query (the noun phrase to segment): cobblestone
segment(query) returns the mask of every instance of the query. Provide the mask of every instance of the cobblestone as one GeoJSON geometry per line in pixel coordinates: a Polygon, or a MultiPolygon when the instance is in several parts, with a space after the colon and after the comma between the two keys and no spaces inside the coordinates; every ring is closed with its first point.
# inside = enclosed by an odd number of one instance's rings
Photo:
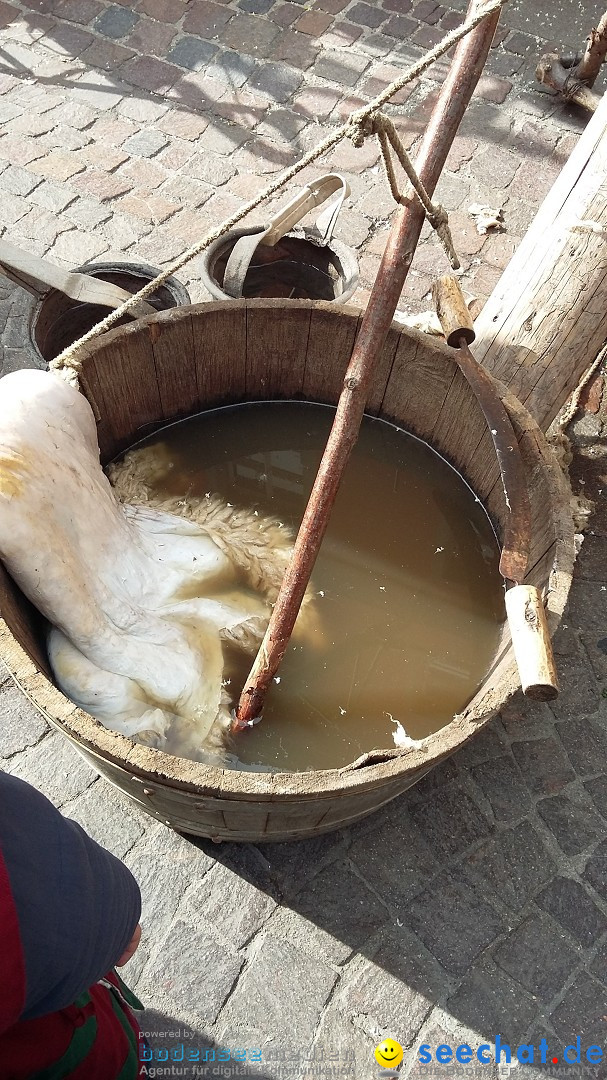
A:
{"type": "Polygon", "coordinates": [[[476,958],[506,926],[504,918],[472,887],[464,881],[458,881],[457,875],[451,873],[442,875],[434,880],[431,888],[424,892],[409,906],[408,923],[430,952],[446,970],[454,975],[463,976],[476,958]]]}
{"type": "Polygon", "coordinates": [[[119,5],[115,5],[105,9],[101,15],[95,20],[94,26],[97,31],[113,39],[120,39],[126,36],[134,27],[138,21],[139,17],[136,13],[126,8],[119,5]]]}
{"type": "Polygon", "coordinates": [[[588,862],[584,874],[584,878],[588,881],[603,900],[607,900],[607,842],[603,842],[597,849],[588,862]]]}
{"type": "Polygon", "coordinates": [[[496,760],[484,763],[472,770],[472,775],[486,797],[497,820],[506,823],[511,823],[526,815],[531,807],[531,800],[528,790],[516,765],[509,757],[501,757],[496,760]]]}
{"type": "Polygon", "coordinates": [[[584,785],[586,791],[590,794],[593,801],[603,818],[607,819],[607,777],[603,776],[599,776],[593,780],[587,781],[584,785]]]}
{"type": "Polygon", "coordinates": [[[533,913],[518,926],[495,951],[494,957],[498,965],[528,991],[546,1003],[551,1002],[564,986],[578,962],[578,955],[564,934],[556,936],[552,923],[544,915],[533,913]]]}
{"type": "Polygon", "coordinates": [[[513,1044],[521,1043],[537,1009],[537,1001],[507,974],[491,964],[488,958],[483,958],[475,964],[458,989],[448,1000],[447,1005],[450,1013],[475,1030],[500,1032],[506,1030],[513,1044]]]}
{"type": "Polygon", "coordinates": [[[297,70],[278,63],[267,62],[255,71],[248,81],[251,88],[263,97],[270,101],[279,102],[287,101],[299,87],[302,81],[302,74],[297,70]]]}
{"type": "Polygon", "coordinates": [[[359,947],[387,922],[388,911],[374,894],[343,861],[333,862],[297,893],[295,906],[300,915],[311,922],[321,903],[322,917],[321,926],[327,940],[326,948],[332,952],[335,962],[359,947]],[[346,904],[346,897],[355,898],[356,903],[346,904]],[[341,944],[338,948],[333,942],[336,938],[341,944]]]}
{"type": "Polygon", "coordinates": [[[413,823],[439,858],[446,859],[463,851],[472,844],[487,837],[491,827],[480,810],[467,793],[457,784],[450,784],[433,794],[432,800],[428,800],[412,811],[413,823]]]}
{"type": "Polygon", "coordinates": [[[177,66],[163,62],[153,57],[141,56],[128,61],[121,67],[121,74],[136,86],[146,90],[160,94],[165,93],[173,87],[180,77],[181,72],[177,66]]]}
{"type": "Polygon", "coordinates": [[[217,862],[204,877],[200,884],[188,890],[184,901],[179,910],[179,916],[194,925],[199,924],[201,911],[205,911],[205,921],[212,926],[222,944],[235,950],[241,950],[259,930],[276,906],[274,899],[225,866],[217,862]]]}
{"type": "Polygon", "coordinates": [[[152,130],[144,130],[139,133],[128,138],[122,146],[123,151],[125,151],[127,156],[132,155],[139,157],[148,158],[153,156],[166,146],[168,142],[168,138],[161,132],[152,130]]]}
{"type": "Polygon", "coordinates": [[[77,197],[69,206],[65,212],[65,216],[76,225],[86,230],[92,229],[106,221],[112,216],[112,212],[107,203],[105,206],[97,200],[85,197],[77,197]]]}
{"type": "Polygon", "coordinates": [[[30,782],[58,807],[85,790],[95,779],[95,774],[89,765],[80,757],[75,754],[65,739],[59,733],[55,732],[44,736],[40,741],[12,757],[7,767],[7,771],[30,782]]]}
{"type": "Polygon", "coordinates": [[[580,974],[565,996],[562,1002],[551,1015],[551,1021],[558,1034],[568,1042],[573,1031],[579,1036],[583,1045],[598,1044],[604,1036],[604,1017],[607,1012],[607,989],[585,974],[580,974]]]}
{"type": "Polygon", "coordinates": [[[607,927],[607,919],[578,882],[571,878],[557,877],[538,896],[537,903],[548,913],[583,947],[591,946],[601,935],[607,927]]]}
{"type": "Polygon", "coordinates": [[[311,1044],[320,1013],[337,979],[336,973],[326,964],[295,948],[288,942],[267,933],[260,938],[255,964],[247,967],[221,1016],[218,1036],[224,1044],[233,1045],[236,1035],[249,1046],[273,1044],[280,1049],[285,1030],[289,1031],[293,1046],[306,1048],[311,1044]],[[292,993],[293,984],[300,988],[296,1000],[292,993]]]}
{"type": "Polygon", "coordinates": [[[119,858],[123,858],[143,834],[148,824],[147,818],[141,811],[134,809],[126,797],[112,789],[106,781],[99,779],[80,795],[63,806],[64,815],[78,822],[92,838],[119,858]]]}
{"type": "Polygon", "coordinates": [[[114,42],[99,38],[95,38],[89,48],[84,51],[83,58],[84,62],[104,71],[113,72],[134,56],[133,50],[114,42]]]}
{"type": "Polygon", "coordinates": [[[230,20],[234,19],[234,12],[226,6],[213,3],[208,0],[201,0],[186,14],[184,25],[186,31],[212,39],[216,38],[224,29],[230,20]]]}
{"type": "Polygon", "coordinates": [[[406,1014],[408,1034],[412,1036],[419,1029],[431,1010],[433,1000],[440,996],[444,981],[444,974],[434,959],[410,931],[389,926],[380,936],[377,943],[369,952],[369,958],[361,956],[356,958],[345,969],[334,1002],[344,1017],[363,1017],[367,1031],[398,1031],[402,1024],[402,1017],[406,1014]]]}
{"type": "Polygon", "coordinates": [[[542,886],[552,878],[555,871],[555,862],[536,829],[526,820],[513,828],[500,833],[499,837],[465,858],[464,869],[470,880],[484,885],[491,895],[499,896],[500,902],[517,912],[521,911],[542,886]]]}
{"type": "Polygon", "coordinates": [[[361,75],[367,68],[370,62],[367,57],[353,54],[348,54],[339,50],[327,51],[316,61],[314,72],[317,76],[336,83],[341,86],[354,86],[358,81],[361,75]]]}
{"type": "Polygon", "coordinates": [[[207,67],[207,73],[209,77],[216,79],[230,87],[239,87],[243,86],[256,68],[256,63],[253,58],[232,50],[226,50],[216,55],[207,67]]]}
{"type": "Polygon", "coordinates": [[[373,888],[379,891],[383,899],[397,910],[405,903],[413,899],[439,870],[439,863],[431,845],[424,842],[413,825],[412,819],[406,814],[397,822],[389,819],[380,829],[366,832],[353,842],[349,855],[356,868],[373,888]],[[386,857],[386,850],[401,850],[402,854],[397,863],[386,857]],[[402,842],[406,835],[407,843],[402,842]]]}
{"type": "Polygon", "coordinates": [[[40,178],[24,168],[17,165],[10,165],[4,171],[2,175],[3,188],[10,194],[16,196],[24,196],[29,195],[32,191],[40,182],[40,178]]]}
{"type": "Polygon", "coordinates": [[[189,70],[196,71],[202,70],[216,54],[217,47],[197,37],[187,36],[181,38],[171,49],[167,56],[171,62],[189,70]]]}
{"type": "Polygon", "coordinates": [[[71,183],[72,187],[87,194],[92,196],[102,202],[114,199],[125,193],[131,189],[132,184],[113,174],[108,174],[92,169],[74,178],[71,183]]]}
{"type": "Polygon", "coordinates": [[[159,1002],[170,1001],[172,1009],[187,1016],[196,1015],[198,1022],[206,1026],[213,1024],[244,964],[244,957],[226,948],[219,949],[216,939],[204,925],[195,927],[182,921],[176,921],[160,943],[156,958],[151,960],[145,968],[138,984],[138,991],[143,994],[152,989],[159,1002]]]}
{"type": "Polygon", "coordinates": [[[560,745],[555,738],[514,743],[512,749],[520,769],[531,791],[536,794],[553,794],[561,790],[575,775],[560,745]]]}
{"type": "Polygon", "coordinates": [[[310,67],[318,57],[319,45],[315,43],[308,37],[296,31],[284,30],[274,42],[270,55],[271,59],[285,62],[292,66],[304,70],[310,67]]]}
{"type": "Polygon", "coordinates": [[[140,18],[133,31],[129,34],[126,43],[130,48],[138,52],[158,56],[164,56],[175,37],[176,32],[174,27],[161,24],[151,19],[140,18]]]}
{"type": "Polygon", "coordinates": [[[0,674],[0,702],[2,713],[2,724],[0,728],[0,758],[8,758],[17,753],[38,742],[48,731],[48,727],[43,718],[32,711],[19,689],[15,685],[0,674]]]}
{"type": "Polygon", "coordinates": [[[255,57],[263,57],[267,56],[273,43],[279,32],[278,28],[269,22],[265,22],[253,15],[242,14],[234,16],[222,36],[223,43],[233,49],[255,57]]]}
{"type": "Polygon", "coordinates": [[[51,250],[51,258],[73,267],[94,259],[107,251],[108,245],[105,239],[74,229],[59,235],[51,250]]]}

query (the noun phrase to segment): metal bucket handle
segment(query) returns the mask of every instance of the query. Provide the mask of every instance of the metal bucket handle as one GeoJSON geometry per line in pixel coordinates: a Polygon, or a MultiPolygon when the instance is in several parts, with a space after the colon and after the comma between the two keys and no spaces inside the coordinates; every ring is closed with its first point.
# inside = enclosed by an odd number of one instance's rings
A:
{"type": "Polygon", "coordinates": [[[334,192],[339,191],[337,198],[319,215],[314,229],[310,231],[310,239],[323,246],[329,245],[340,210],[344,201],[350,194],[349,184],[340,173],[328,173],[306,185],[281,208],[272,217],[266,226],[259,232],[240,237],[234,244],[226,265],[223,282],[225,292],[235,298],[242,296],[244,283],[253,256],[259,246],[273,246],[301,220],[309,211],[325,202],[334,192]]]}
{"type": "Polygon", "coordinates": [[[320,205],[336,191],[339,191],[338,197],[318,216],[315,227],[320,242],[326,245],[330,242],[338,216],[344,201],[350,194],[350,188],[344,177],[338,173],[329,173],[308,184],[271,218],[259,243],[268,246],[274,246],[282,236],[288,232],[312,209],[320,205]]]}

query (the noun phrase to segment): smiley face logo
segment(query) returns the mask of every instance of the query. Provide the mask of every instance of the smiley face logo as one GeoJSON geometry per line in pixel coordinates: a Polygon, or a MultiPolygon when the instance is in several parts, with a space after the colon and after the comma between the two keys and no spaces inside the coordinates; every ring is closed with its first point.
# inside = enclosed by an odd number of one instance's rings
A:
{"type": "Polygon", "coordinates": [[[383,1041],[376,1048],[374,1054],[379,1065],[385,1068],[397,1068],[403,1058],[403,1051],[401,1045],[393,1039],[388,1038],[383,1041]]]}

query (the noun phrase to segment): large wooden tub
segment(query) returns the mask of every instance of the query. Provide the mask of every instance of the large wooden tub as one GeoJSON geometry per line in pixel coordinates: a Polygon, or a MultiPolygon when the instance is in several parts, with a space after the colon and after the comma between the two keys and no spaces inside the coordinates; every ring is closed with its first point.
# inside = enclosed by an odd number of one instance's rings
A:
{"type": "MultiPolygon", "coordinates": [[[[445,719],[445,727],[427,740],[422,750],[377,749],[342,769],[301,773],[252,773],[224,770],[165,755],[110,731],[69,702],[51,682],[40,619],[0,564],[0,654],[27,696],[97,770],[152,815],[175,829],[216,839],[250,841],[295,839],[331,830],[361,818],[396,797],[473,736],[519,687],[509,634],[506,625],[495,662],[480,691],[460,716],[445,719]]],[[[89,347],[84,356],[81,384],[97,418],[102,459],[105,463],[130,444],[167,421],[218,405],[247,400],[300,398],[335,404],[359,323],[359,312],[314,302],[257,300],[222,302],[171,310],[105,334],[89,347]]],[[[422,334],[393,327],[379,362],[367,412],[394,421],[432,444],[461,472],[485,504],[499,534],[507,512],[494,449],[484,418],[448,347],[422,334]]],[[[531,555],[527,580],[543,589],[551,633],[556,628],[567,597],[573,566],[573,536],[568,494],[553,455],[537,425],[516,399],[499,387],[514,424],[526,466],[532,512],[531,555]]]]}

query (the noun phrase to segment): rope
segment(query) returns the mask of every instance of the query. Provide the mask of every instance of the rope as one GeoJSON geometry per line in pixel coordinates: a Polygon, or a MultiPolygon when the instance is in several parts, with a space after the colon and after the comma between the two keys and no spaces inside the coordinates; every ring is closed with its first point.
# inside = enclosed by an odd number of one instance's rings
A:
{"type": "Polygon", "coordinates": [[[573,101],[580,90],[586,90],[590,87],[588,83],[577,78],[573,70],[565,79],[561,91],[561,95],[565,101],[573,101]]]}
{"type": "MultiPolygon", "coordinates": [[[[228,231],[263,201],[282,188],[301,171],[331,149],[344,138],[350,138],[356,146],[366,122],[401,89],[424,73],[434,62],[446,53],[485,19],[504,7],[508,0],[492,0],[459,27],[448,33],[443,39],[364,107],[352,113],[348,120],[267,185],[260,194],[247,202],[236,212],[212,230],[200,241],[190,247],[155,278],[117,308],[113,310],[90,330],[51,361],[49,368],[59,371],[64,371],[68,380],[77,386],[81,362],[79,354],[83,347],[100,334],[111,328],[138,303],[147,299],[175,273],[228,231]]],[[[432,207],[432,213],[437,223],[437,233],[445,230],[444,209],[432,207]]]]}
{"type": "MultiPolygon", "coordinates": [[[[453,270],[458,270],[461,265],[454,247],[446,210],[441,205],[433,203],[416,171],[391,119],[383,113],[379,113],[364,122],[364,132],[376,135],[381,148],[385,171],[393,197],[397,203],[404,204],[408,199],[399,190],[389,148],[393,149],[424,209],[429,223],[436,232],[445,250],[453,270]]],[[[361,135],[363,134],[363,125],[360,125],[361,135]]]]}

